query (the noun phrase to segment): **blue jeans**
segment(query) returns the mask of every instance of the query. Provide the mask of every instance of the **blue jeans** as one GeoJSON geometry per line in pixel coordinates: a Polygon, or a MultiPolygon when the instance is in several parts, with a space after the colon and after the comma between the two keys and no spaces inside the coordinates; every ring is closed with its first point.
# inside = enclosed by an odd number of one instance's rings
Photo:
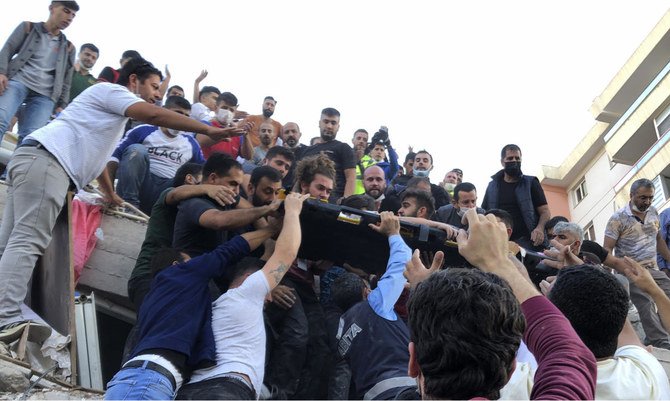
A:
{"type": "Polygon", "coordinates": [[[11,79],[5,91],[0,97],[0,141],[7,129],[11,120],[16,114],[21,104],[25,102],[25,106],[18,120],[18,127],[19,145],[25,137],[34,131],[42,127],[48,123],[55,107],[53,100],[30,89],[21,82],[11,79]]]}
{"type": "Polygon", "coordinates": [[[169,378],[158,372],[142,367],[121,369],[107,385],[107,389],[104,399],[107,400],[174,400],[176,393],[176,389],[174,389],[169,378]]]}
{"type": "Polygon", "coordinates": [[[165,178],[155,175],[150,172],[150,160],[146,146],[139,144],[134,144],[127,147],[124,151],[118,167],[117,175],[118,181],[116,190],[119,196],[129,203],[139,208],[146,214],[150,214],[152,207],[163,191],[172,185],[172,178],[165,178]]]}

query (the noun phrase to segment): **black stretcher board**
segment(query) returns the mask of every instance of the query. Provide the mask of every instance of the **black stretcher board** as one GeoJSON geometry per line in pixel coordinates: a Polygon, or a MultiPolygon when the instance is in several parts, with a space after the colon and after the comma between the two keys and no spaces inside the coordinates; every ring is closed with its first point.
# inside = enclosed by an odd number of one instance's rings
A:
{"type": "MultiPolygon", "coordinates": [[[[300,217],[302,232],[302,241],[298,257],[310,260],[330,260],[340,266],[345,263],[363,270],[371,274],[381,275],[385,271],[389,255],[388,238],[368,228],[368,224],[380,222],[380,216],[375,213],[327,203],[309,198],[304,204],[300,217]]],[[[443,231],[414,223],[401,222],[401,235],[410,248],[434,252],[441,250],[445,255],[445,266],[469,266],[452,242],[447,241],[446,235],[443,231]]]]}

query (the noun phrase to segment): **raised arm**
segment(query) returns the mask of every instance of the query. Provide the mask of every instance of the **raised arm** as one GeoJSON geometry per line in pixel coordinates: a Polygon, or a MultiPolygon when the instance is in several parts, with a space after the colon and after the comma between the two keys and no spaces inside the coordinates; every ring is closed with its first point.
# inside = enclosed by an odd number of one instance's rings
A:
{"type": "Polygon", "coordinates": [[[400,223],[398,217],[391,212],[381,212],[381,222],[379,226],[370,224],[370,228],[379,233],[388,237],[390,252],[386,271],[380,279],[376,288],[368,295],[368,302],[377,315],[388,320],[395,320],[398,319],[393,310],[395,305],[403,290],[406,280],[403,274],[406,264],[411,258],[411,250],[405,243],[399,233],[400,227],[400,223]]]}
{"type": "Polygon", "coordinates": [[[654,302],[656,304],[661,321],[666,330],[670,327],[670,299],[654,280],[650,272],[632,259],[628,257],[625,257],[626,266],[623,271],[630,282],[636,285],[650,296],[654,302]]]}
{"type": "Polygon", "coordinates": [[[493,215],[477,215],[473,208],[466,213],[469,227],[469,235],[463,230],[459,231],[458,240],[459,252],[472,264],[485,271],[496,274],[507,281],[520,304],[527,321],[527,328],[523,339],[538,361],[534,385],[530,399],[594,399],[597,366],[595,358],[589,349],[585,346],[568,321],[555,306],[538,292],[533,285],[526,280],[508,258],[507,234],[504,225],[498,223],[493,215]]]}
{"type": "Polygon", "coordinates": [[[228,128],[219,128],[208,125],[188,117],[161,107],[156,106],[146,102],[139,102],[130,106],[126,111],[126,116],[139,121],[162,127],[177,129],[182,131],[203,134],[208,136],[215,140],[219,140],[235,136],[239,136],[244,134],[244,127],[238,128],[234,127],[228,128]]]}
{"type": "Polygon", "coordinates": [[[310,195],[299,195],[296,193],[290,193],[284,201],[284,216],[283,227],[277,240],[274,253],[262,268],[271,289],[277,286],[297,256],[298,251],[301,241],[301,231],[299,217],[304,200],[310,195]]]}

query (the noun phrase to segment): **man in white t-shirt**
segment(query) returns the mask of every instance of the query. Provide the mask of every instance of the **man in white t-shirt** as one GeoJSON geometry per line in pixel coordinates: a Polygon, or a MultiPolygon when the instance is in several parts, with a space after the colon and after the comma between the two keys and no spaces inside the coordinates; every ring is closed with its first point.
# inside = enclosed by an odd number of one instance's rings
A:
{"type": "MultiPolygon", "coordinates": [[[[107,165],[107,169],[111,180],[118,178],[116,189],[118,194],[127,202],[139,208],[150,216],[152,207],[162,192],[172,185],[173,179],[179,167],[189,162],[204,164],[205,160],[199,144],[192,135],[184,134],[178,130],[146,124],[142,124],[129,131],[122,142],[118,145],[107,165]]],[[[185,98],[177,96],[167,98],[164,108],[189,117],[191,105],[185,98]]]]}
{"type": "Polygon", "coordinates": [[[296,257],[301,240],[299,216],[303,202],[309,196],[291,193],[284,202],[285,213],[282,232],[276,243],[275,251],[260,271],[257,259],[245,259],[235,267],[229,289],[212,304],[212,324],[216,345],[216,366],[194,371],[189,383],[180,389],[178,395],[178,399],[194,399],[242,400],[258,399],[263,382],[266,346],[266,337],[263,314],[264,301],[272,289],[276,287],[296,257]]]}
{"type": "MultiPolygon", "coordinates": [[[[161,72],[144,59],[133,59],[122,68],[117,84],[101,83],[86,89],[51,123],[29,135],[15,152],[8,165],[7,196],[0,232],[0,341],[10,342],[18,338],[29,323],[21,314],[21,305],[26,297],[27,287],[35,264],[49,243],[56,220],[65,202],[68,190],[83,188],[96,177],[109,202],[119,205],[124,201],[115,193],[105,166],[123,133],[125,125],[129,118],[164,127],[209,135],[216,138],[241,135],[244,130],[216,128],[154,105],[160,97],[161,72]]],[[[52,329],[32,322],[30,331],[38,342],[50,335],[52,329]]]]}
{"type": "MultiPolygon", "coordinates": [[[[597,267],[585,264],[561,269],[556,280],[548,295],[549,300],[564,314],[584,343],[593,353],[597,360],[597,376],[595,399],[610,400],[659,400],[670,399],[670,384],[663,368],[659,362],[641,343],[627,317],[629,299],[625,289],[614,276],[597,267]]],[[[530,368],[529,364],[518,364],[509,382],[501,391],[501,399],[528,399],[533,385],[534,368],[530,368]]]]}

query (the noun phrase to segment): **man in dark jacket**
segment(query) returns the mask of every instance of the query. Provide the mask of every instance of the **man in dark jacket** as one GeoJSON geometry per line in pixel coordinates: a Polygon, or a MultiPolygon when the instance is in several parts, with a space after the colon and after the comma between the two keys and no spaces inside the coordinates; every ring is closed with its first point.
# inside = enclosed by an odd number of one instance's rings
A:
{"type": "Polygon", "coordinates": [[[483,209],[502,209],[512,214],[514,230],[510,239],[525,248],[538,251],[543,250],[545,241],[544,226],[551,216],[543,190],[537,177],[524,175],[521,170],[521,150],[517,145],[508,144],[501,150],[501,163],[504,169],[492,176],[492,180],[488,185],[482,205],[483,209]]]}

